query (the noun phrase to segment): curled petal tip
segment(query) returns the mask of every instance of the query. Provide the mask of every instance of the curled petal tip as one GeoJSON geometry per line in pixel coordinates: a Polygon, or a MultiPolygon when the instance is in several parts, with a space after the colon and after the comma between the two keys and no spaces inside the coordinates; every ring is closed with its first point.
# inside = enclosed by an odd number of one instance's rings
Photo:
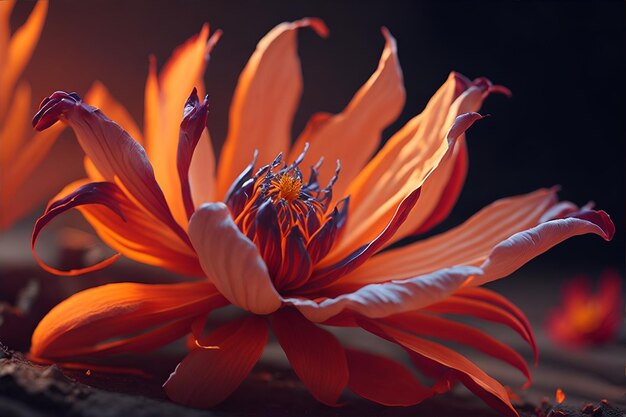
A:
{"type": "Polygon", "coordinates": [[[382,26],[381,28],[381,32],[385,39],[388,42],[392,40],[395,41],[395,39],[388,28],[386,26],[382,26]]]}
{"type": "Polygon", "coordinates": [[[616,229],[614,224],[609,215],[605,211],[601,210],[596,211],[588,210],[589,215],[579,216],[576,217],[585,218],[600,227],[604,233],[603,237],[606,241],[610,241],[613,239],[616,229]]]}
{"type": "Polygon", "coordinates": [[[456,118],[453,125],[450,129],[448,135],[449,138],[455,138],[459,136],[464,132],[471,127],[473,123],[486,117],[489,115],[482,115],[478,113],[474,112],[468,112],[470,113],[465,113],[458,116],[456,118]]]}
{"type": "Polygon", "coordinates": [[[311,27],[320,37],[324,38],[328,38],[329,34],[329,30],[328,28],[322,19],[313,17],[307,17],[309,18],[304,18],[296,22],[297,27],[311,27]]]}
{"type": "Polygon", "coordinates": [[[500,85],[494,85],[489,88],[488,92],[493,93],[497,93],[505,95],[507,98],[511,98],[513,94],[512,94],[511,90],[504,86],[500,85]]]}
{"type": "Polygon", "coordinates": [[[194,87],[187,100],[185,104],[182,126],[188,124],[192,118],[194,119],[198,117],[205,117],[206,112],[208,112],[208,95],[206,95],[201,103],[197,93],[197,88],[194,87]]]}
{"type": "Polygon", "coordinates": [[[36,130],[41,131],[46,129],[53,125],[58,121],[60,116],[81,101],[81,99],[75,92],[69,93],[62,91],[58,91],[46,98],[41,102],[39,110],[32,119],[32,125],[36,130]]]}

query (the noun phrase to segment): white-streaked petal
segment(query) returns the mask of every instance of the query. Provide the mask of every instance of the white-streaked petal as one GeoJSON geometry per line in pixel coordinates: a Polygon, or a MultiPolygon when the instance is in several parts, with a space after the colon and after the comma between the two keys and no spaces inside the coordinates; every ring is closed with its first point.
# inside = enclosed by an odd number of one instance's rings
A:
{"type": "Polygon", "coordinates": [[[242,234],[231,218],[228,208],[222,203],[209,203],[201,206],[190,219],[188,232],[192,244],[196,251],[202,267],[207,276],[222,294],[226,298],[235,305],[256,314],[270,314],[279,308],[281,304],[280,298],[271,281],[267,268],[256,247],[246,236],[242,234]]]}
{"type": "Polygon", "coordinates": [[[612,239],[615,229],[608,216],[602,211],[585,210],[579,214],[567,218],[548,221],[528,230],[517,233],[495,246],[488,257],[481,266],[484,274],[475,278],[470,285],[480,285],[507,276],[532,259],[540,255],[561,242],[572,237],[589,233],[597,234],[608,241],[612,239]]]}
{"type": "Polygon", "coordinates": [[[323,322],[347,309],[370,318],[380,318],[400,313],[419,309],[443,299],[448,296],[463,284],[469,277],[482,274],[482,270],[472,266],[456,266],[406,280],[392,281],[387,283],[366,285],[355,292],[328,299],[318,303],[312,300],[289,298],[284,301],[295,306],[305,317],[314,322],[323,322]]]}

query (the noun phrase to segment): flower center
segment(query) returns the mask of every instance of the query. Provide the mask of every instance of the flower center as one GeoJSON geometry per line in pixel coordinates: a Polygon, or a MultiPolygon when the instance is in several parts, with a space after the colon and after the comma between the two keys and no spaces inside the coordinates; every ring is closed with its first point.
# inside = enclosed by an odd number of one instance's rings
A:
{"type": "Polygon", "coordinates": [[[273,180],[271,184],[271,188],[275,190],[278,194],[277,199],[282,199],[290,203],[299,198],[302,187],[302,182],[300,178],[294,177],[288,174],[284,174],[279,177],[278,181],[273,180]]]}
{"type": "Polygon", "coordinates": [[[245,169],[231,186],[225,200],[238,227],[248,238],[256,244],[266,264],[276,288],[283,293],[296,289],[306,283],[315,265],[329,253],[346,220],[348,199],[343,199],[331,208],[332,196],[332,187],[336,180],[339,172],[339,163],[335,175],[325,188],[321,188],[317,180],[321,161],[312,167],[308,181],[304,182],[302,173],[299,167],[306,153],[306,149],[290,166],[283,163],[281,154],[270,164],[263,166],[253,175],[256,159],[245,169]]]}

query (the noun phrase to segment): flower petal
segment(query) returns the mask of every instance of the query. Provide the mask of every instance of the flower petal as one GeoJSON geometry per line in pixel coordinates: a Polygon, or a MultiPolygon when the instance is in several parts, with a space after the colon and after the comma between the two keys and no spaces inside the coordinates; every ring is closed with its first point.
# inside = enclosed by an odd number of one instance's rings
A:
{"type": "Polygon", "coordinates": [[[128,198],[136,201],[155,217],[174,231],[184,241],[188,240],[185,232],[175,221],[160,188],[155,179],[153,170],[143,148],[121,128],[97,109],[82,102],[78,96],[62,92],[57,92],[43,101],[40,109],[33,119],[33,124],[37,130],[45,130],[60,120],[70,125],[74,131],[81,146],[105,180],[117,184],[128,198]]]}
{"type": "Polygon", "coordinates": [[[495,292],[483,287],[464,287],[454,294],[457,297],[480,301],[486,303],[491,307],[498,308],[505,311],[514,317],[523,328],[528,339],[528,341],[533,350],[535,364],[537,363],[538,357],[538,351],[534,341],[534,337],[531,325],[524,313],[505,297],[495,292]]]}
{"type": "Polygon", "coordinates": [[[272,314],[272,328],[292,367],[300,379],[317,400],[327,405],[336,406],[338,398],[348,383],[349,376],[348,367],[343,347],[334,335],[310,322],[293,309],[282,309],[272,314]]]}
{"type": "MultiPolygon", "coordinates": [[[[125,217],[112,216],[110,210],[101,204],[88,204],[77,206],[79,210],[96,231],[101,239],[111,247],[129,258],[145,264],[157,266],[184,275],[204,276],[194,250],[176,234],[145,210],[127,198],[122,192],[115,193],[116,203],[125,217]]],[[[79,180],[69,185],[58,194],[52,201],[51,205],[55,205],[58,200],[66,200],[80,187],[87,184],[87,180],[79,180]]]]}
{"type": "Polygon", "coordinates": [[[211,333],[200,342],[205,346],[217,346],[219,349],[195,349],[189,353],[170,376],[164,385],[165,392],[172,401],[188,406],[202,408],[208,408],[221,402],[233,391],[237,388],[250,372],[260,356],[267,341],[268,333],[266,321],[257,316],[248,316],[228,322],[211,333]]]}
{"type": "Polygon", "coordinates": [[[226,302],[209,282],[197,282],[181,284],[152,284],[118,283],[92,288],[75,294],[53,308],[41,321],[33,333],[31,351],[34,356],[51,359],[58,359],[90,354],[99,349],[99,345],[112,338],[121,337],[149,329],[154,326],[203,314],[226,302]]]}
{"type": "Polygon", "coordinates": [[[425,307],[425,310],[436,313],[445,314],[461,315],[479,318],[484,320],[501,324],[509,327],[520,335],[532,348],[536,363],[538,353],[532,330],[529,326],[525,316],[522,320],[517,314],[513,313],[507,308],[496,303],[492,304],[491,302],[473,298],[464,294],[465,290],[472,287],[467,287],[460,290],[454,295],[431,305],[425,307]]]}
{"type": "Polygon", "coordinates": [[[205,128],[199,140],[192,157],[189,173],[189,179],[192,198],[196,209],[204,203],[209,202],[216,201],[215,195],[216,189],[215,167],[216,165],[212,142],[207,128],[205,128]]]}
{"type": "MultiPolygon", "coordinates": [[[[113,97],[105,86],[100,81],[95,81],[85,96],[85,102],[92,106],[97,108],[107,115],[110,119],[114,121],[134,139],[143,146],[144,145],[142,134],[133,118],[128,112],[125,107],[121,104],[113,97]]],[[[98,171],[88,156],[85,156],[84,160],[85,170],[89,177],[93,181],[103,181],[104,177],[98,171]]]]}
{"type": "MultiPolygon", "coordinates": [[[[448,217],[454,206],[462,190],[468,170],[468,154],[466,140],[462,140],[456,145],[454,154],[451,158],[454,162],[445,186],[443,188],[438,184],[432,184],[431,181],[434,182],[435,178],[429,178],[425,184],[427,192],[431,190],[440,190],[440,195],[436,204],[427,218],[422,220],[413,221],[407,225],[406,230],[410,225],[411,227],[422,222],[422,224],[410,234],[419,234],[427,232],[448,217]]],[[[441,175],[442,179],[446,175],[441,175]]],[[[431,201],[436,199],[434,196],[431,201]]],[[[431,197],[425,194],[425,197],[431,197]]]]}
{"type": "Polygon", "coordinates": [[[395,314],[419,309],[446,298],[457,289],[471,276],[483,273],[479,268],[470,266],[458,266],[452,268],[440,270],[432,273],[400,281],[393,281],[382,284],[373,284],[367,285],[351,293],[316,301],[306,299],[290,298],[283,299],[285,302],[294,305],[308,319],[314,322],[323,322],[335,316],[346,309],[366,317],[375,318],[386,317],[395,314]]]}
{"type": "Polygon", "coordinates": [[[382,32],[385,39],[385,46],[377,69],[354,96],[342,112],[319,123],[319,116],[315,116],[311,125],[299,136],[288,160],[295,160],[306,142],[310,145],[306,158],[314,163],[323,157],[328,162],[320,167],[320,184],[326,184],[334,174],[333,162],[340,159],[342,169],[340,178],[333,188],[334,195],[341,198],[351,182],[375,152],[380,142],[382,131],[400,115],[405,101],[405,93],[402,74],[397,55],[396,41],[387,29],[383,27],[382,32]]]}
{"type": "Polygon", "coordinates": [[[184,319],[182,320],[174,321],[133,337],[122,339],[100,344],[90,349],[86,349],[77,354],[82,355],[87,355],[91,357],[97,356],[127,353],[143,353],[150,352],[177,340],[189,333],[192,323],[194,319],[184,319]]]}
{"type": "Polygon", "coordinates": [[[415,231],[417,227],[426,220],[439,201],[442,193],[452,174],[457,158],[462,151],[451,146],[452,141],[463,147],[464,133],[480,116],[475,113],[486,96],[486,86],[471,86],[465,92],[459,74],[452,73],[446,82],[432,98],[423,112],[411,120],[386,143],[378,154],[371,160],[351,183],[346,193],[352,197],[345,237],[331,252],[335,258],[372,239],[391,215],[394,209],[409,191],[423,185],[427,186],[425,200],[420,202],[407,219],[408,223],[402,227],[389,244],[415,231]]]}
{"type": "Polygon", "coordinates": [[[114,121],[134,139],[139,143],[143,145],[143,137],[141,131],[133,117],[129,114],[126,108],[113,97],[104,84],[99,81],[95,81],[90,88],[85,97],[84,101],[90,105],[99,109],[114,121]]]}
{"type": "Polygon", "coordinates": [[[604,211],[583,210],[570,215],[566,218],[553,220],[543,223],[529,230],[517,233],[496,246],[481,266],[485,274],[477,278],[470,284],[477,286],[507,276],[529,261],[570,237],[590,233],[600,236],[607,241],[611,240],[615,231],[615,227],[609,217],[604,211]]]}
{"type": "Polygon", "coordinates": [[[191,192],[191,187],[189,179],[189,172],[194,152],[205,129],[208,115],[208,96],[200,103],[197,93],[197,89],[194,88],[185,105],[184,116],[180,126],[179,140],[177,154],[177,167],[180,184],[182,199],[187,218],[188,220],[194,212],[195,208],[191,192]]]}
{"type": "MultiPolygon", "coordinates": [[[[451,160],[455,147],[456,140],[477,120],[483,117],[477,113],[466,113],[455,119],[454,123],[442,140],[435,146],[428,150],[428,156],[421,160],[421,164],[412,167],[402,175],[402,169],[390,171],[403,178],[401,182],[396,182],[394,177],[394,184],[386,184],[384,190],[378,188],[370,190],[369,202],[361,198],[360,202],[355,202],[351,195],[350,208],[361,205],[351,213],[349,212],[344,236],[321,263],[319,267],[325,267],[329,264],[344,257],[362,245],[374,239],[391,219],[402,200],[413,191],[421,187],[431,175],[435,175],[438,166],[451,160]],[[362,210],[368,210],[367,214],[362,210]],[[381,196],[375,195],[380,192],[381,196]]],[[[397,237],[396,233],[388,242],[394,241],[397,237]]],[[[390,176],[389,172],[384,177],[390,176]]],[[[407,219],[411,218],[410,214],[407,219]]]]}
{"type": "Polygon", "coordinates": [[[421,356],[425,357],[455,371],[461,381],[469,389],[495,409],[505,415],[519,417],[517,412],[510,402],[506,391],[499,382],[489,376],[474,364],[458,353],[444,346],[416,336],[401,329],[371,320],[362,319],[358,322],[363,328],[379,336],[390,340],[421,356]]]}
{"type": "MultiPolygon", "coordinates": [[[[176,160],[172,155],[176,155],[178,143],[180,123],[187,98],[194,87],[198,89],[200,96],[204,95],[204,87],[203,76],[210,53],[221,36],[221,31],[216,31],[209,39],[209,27],[206,23],[199,34],[191,38],[176,49],[164,66],[158,79],[156,75],[156,61],[151,57],[148,79],[146,83],[145,108],[145,123],[146,150],[155,171],[155,175],[176,220],[183,227],[188,223],[181,195],[176,160]]],[[[213,161],[212,149],[209,142],[200,146],[208,161],[213,161]]],[[[204,165],[203,178],[213,177],[212,166],[204,165]]]]}
{"type": "Polygon", "coordinates": [[[418,380],[401,364],[385,357],[352,349],[345,350],[350,376],[348,387],[357,395],[383,405],[390,406],[411,406],[419,403],[435,394],[431,388],[426,387],[418,380]]]}
{"type": "MultiPolygon", "coordinates": [[[[16,82],[30,58],[40,36],[43,26],[48,7],[48,1],[44,0],[39,0],[35,6],[26,22],[19,28],[14,33],[11,39],[6,52],[6,56],[1,56],[3,64],[3,69],[0,73],[0,116],[4,115],[12,96],[13,88],[16,82]]],[[[13,6],[9,3],[6,7],[10,10],[13,6]]]]}
{"type": "MultiPolygon", "coordinates": [[[[424,181],[424,198],[417,206],[390,243],[395,242],[416,232],[426,221],[430,221],[432,226],[446,217],[458,197],[463,185],[467,168],[467,148],[464,131],[457,137],[456,144],[452,156],[441,161],[434,172],[424,181]],[[436,209],[444,210],[438,212],[436,209]]],[[[445,129],[453,118],[460,114],[479,111],[485,99],[494,91],[499,91],[499,86],[492,86],[487,79],[479,79],[472,83],[466,83],[463,76],[459,74],[453,74],[457,81],[457,94],[456,98],[448,110],[448,118],[440,128],[445,129]]],[[[414,141],[420,136],[414,136],[414,141]]]]}
{"type": "Polygon", "coordinates": [[[272,283],[266,266],[257,249],[256,245],[243,235],[231,218],[228,208],[222,203],[209,203],[201,206],[190,219],[189,226],[189,236],[198,256],[202,267],[207,276],[230,302],[239,307],[257,314],[268,314],[273,312],[281,306],[281,300],[272,283]]]}
{"type": "Polygon", "coordinates": [[[488,355],[508,363],[522,372],[527,379],[527,387],[531,381],[530,372],[525,360],[514,349],[485,333],[467,325],[443,318],[428,314],[416,313],[411,312],[383,319],[384,322],[415,334],[451,341],[472,347],[488,355]]]}
{"type": "Polygon", "coordinates": [[[384,245],[394,234],[402,224],[419,199],[421,189],[418,188],[409,194],[401,203],[398,207],[393,217],[385,228],[376,238],[366,245],[363,246],[339,262],[328,267],[315,271],[307,284],[303,289],[311,289],[322,288],[339,279],[343,276],[362,265],[384,245]]]}
{"type": "Polygon", "coordinates": [[[319,36],[326,37],[329,31],[321,20],[313,18],[307,18],[289,23],[282,23],[270,31],[259,43],[240,76],[230,109],[228,134],[221,153],[218,174],[218,198],[222,199],[233,182],[249,163],[255,150],[259,151],[258,160],[262,166],[272,161],[278,153],[288,151],[290,146],[292,121],[302,90],[302,81],[300,63],[297,53],[297,30],[304,27],[311,27],[319,36]]]}
{"type": "Polygon", "coordinates": [[[382,253],[368,260],[362,267],[343,277],[337,286],[343,286],[347,290],[370,283],[409,278],[454,265],[479,265],[497,244],[517,232],[534,226],[539,223],[543,215],[556,204],[555,189],[542,189],[528,194],[499,200],[482,209],[463,224],[442,234],[382,253]]]}
{"type": "Polygon", "coordinates": [[[73,276],[82,274],[103,268],[113,263],[121,254],[113,255],[105,260],[86,268],[63,271],[46,265],[39,257],[35,249],[37,239],[40,233],[43,229],[52,219],[68,210],[80,206],[90,204],[98,204],[107,208],[125,221],[124,215],[121,211],[119,201],[123,196],[122,192],[115,184],[108,182],[102,182],[98,183],[88,183],[81,186],[73,192],[61,199],[54,201],[47,207],[45,212],[36,222],[33,230],[31,242],[31,250],[38,264],[46,271],[58,275],[73,276]]]}

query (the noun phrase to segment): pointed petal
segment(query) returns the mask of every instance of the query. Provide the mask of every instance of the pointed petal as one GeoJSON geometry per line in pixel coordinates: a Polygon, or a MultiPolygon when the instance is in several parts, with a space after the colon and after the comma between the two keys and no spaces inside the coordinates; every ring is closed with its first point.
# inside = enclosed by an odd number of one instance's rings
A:
{"type": "Polygon", "coordinates": [[[88,348],[75,354],[80,355],[84,355],[92,357],[113,355],[125,353],[147,353],[155,350],[181,338],[190,332],[191,326],[193,319],[183,319],[159,326],[144,333],[131,337],[100,344],[92,348],[88,348]]]}
{"type": "Polygon", "coordinates": [[[385,357],[351,349],[345,349],[350,375],[348,387],[357,395],[383,405],[390,406],[411,406],[419,403],[435,394],[431,388],[426,387],[419,381],[401,364],[385,357]]]}
{"type": "Polygon", "coordinates": [[[129,114],[127,109],[113,97],[104,84],[99,81],[95,81],[90,88],[85,97],[84,101],[88,104],[99,109],[104,113],[112,120],[113,120],[134,139],[139,143],[143,145],[143,137],[141,131],[133,117],[129,114]]]}
{"type": "MultiPolygon", "coordinates": [[[[218,30],[209,39],[209,27],[206,23],[199,34],[191,38],[177,48],[164,66],[157,80],[156,63],[152,57],[146,86],[145,107],[145,122],[146,150],[155,171],[155,175],[176,220],[183,227],[188,223],[182,200],[176,160],[172,155],[176,155],[179,136],[179,129],[186,101],[193,88],[197,88],[201,95],[204,95],[204,84],[203,79],[206,66],[212,49],[222,33],[218,30]]],[[[203,151],[211,152],[210,158],[212,159],[212,148],[203,145],[203,151]]],[[[212,176],[213,172],[207,169],[205,176],[212,176]]]]}
{"type": "Polygon", "coordinates": [[[446,82],[432,98],[423,112],[410,121],[387,142],[379,153],[371,160],[351,183],[346,193],[351,196],[351,205],[345,237],[331,253],[336,256],[372,238],[380,229],[382,224],[401,200],[410,190],[424,185],[425,199],[419,202],[408,218],[407,222],[390,241],[390,244],[411,233],[425,221],[437,204],[444,189],[451,176],[459,151],[451,146],[451,142],[464,143],[464,133],[480,116],[474,112],[479,109],[486,93],[482,87],[472,86],[466,91],[460,87],[460,77],[453,72],[446,82]]]}
{"type": "MultiPolygon", "coordinates": [[[[437,168],[424,182],[424,199],[418,205],[395,236],[391,243],[395,242],[416,232],[426,221],[437,222],[443,220],[452,208],[464,184],[467,167],[467,148],[464,131],[457,138],[453,154],[448,158],[441,161],[437,168]],[[438,207],[441,211],[437,212],[438,207]]],[[[457,97],[448,110],[447,120],[442,126],[443,130],[452,119],[460,114],[479,111],[485,99],[494,91],[498,91],[488,80],[480,79],[475,82],[463,86],[457,81],[457,97]],[[458,95],[459,88],[463,92],[458,95]]],[[[457,74],[452,74],[458,79],[463,77],[457,74]]]]}
{"type": "Polygon", "coordinates": [[[393,217],[383,231],[371,242],[351,254],[336,264],[327,267],[314,272],[304,289],[309,289],[322,288],[341,278],[364,263],[387,243],[402,224],[419,199],[421,189],[418,188],[409,194],[400,204],[393,217]]]}
{"type": "Polygon", "coordinates": [[[325,185],[334,174],[333,161],[340,160],[342,167],[341,177],[332,190],[335,196],[341,198],[348,186],[375,152],[380,143],[382,131],[400,115],[405,101],[405,93],[402,74],[397,55],[396,41],[387,29],[383,27],[382,32],[385,39],[385,46],[377,69],[351,100],[344,110],[321,123],[310,126],[297,140],[288,160],[294,160],[306,142],[310,144],[306,159],[314,163],[322,157],[331,163],[324,164],[320,169],[320,182],[325,185]]]}
{"type": "Polygon", "coordinates": [[[205,128],[202,133],[192,157],[189,173],[189,177],[192,199],[196,208],[200,207],[204,203],[216,201],[215,192],[215,169],[216,163],[213,148],[212,141],[207,128],[205,128]]]}
{"type": "Polygon", "coordinates": [[[508,416],[519,417],[518,413],[509,401],[506,391],[499,382],[489,376],[474,364],[463,356],[444,346],[416,336],[391,326],[370,320],[363,319],[358,322],[363,328],[379,336],[390,340],[417,354],[453,370],[464,385],[496,410],[508,416]]]}
{"type": "Polygon", "coordinates": [[[182,200],[188,220],[193,213],[195,209],[191,191],[191,185],[189,179],[189,172],[194,152],[205,129],[208,115],[208,100],[207,96],[201,104],[199,100],[195,87],[185,105],[185,109],[182,121],[180,127],[179,140],[177,154],[177,167],[180,184],[182,200]]]}
{"type": "MultiPolygon", "coordinates": [[[[112,120],[113,120],[134,139],[143,146],[143,138],[141,132],[133,118],[128,112],[124,106],[115,99],[101,82],[95,81],[85,96],[85,102],[99,109],[104,113],[112,120]]],[[[103,177],[97,170],[92,161],[86,156],[84,161],[85,169],[89,176],[94,181],[102,181],[103,177]]]]}
{"type": "Polygon", "coordinates": [[[78,96],[62,92],[57,92],[43,102],[39,111],[33,119],[33,124],[37,130],[44,130],[60,120],[70,125],[74,131],[81,146],[105,180],[116,183],[124,192],[129,199],[136,201],[155,217],[186,241],[188,240],[185,232],[175,221],[160,188],[155,179],[153,170],[143,148],[119,126],[97,109],[82,102],[78,96]]]}
{"type": "Polygon", "coordinates": [[[292,367],[300,379],[317,400],[327,405],[336,406],[338,398],[348,383],[349,376],[348,367],[344,350],[339,341],[330,333],[320,328],[303,317],[296,311],[292,309],[281,309],[272,315],[272,328],[292,367]]]}
{"type": "Polygon", "coordinates": [[[460,226],[433,237],[382,253],[368,260],[362,267],[343,277],[338,286],[343,285],[347,288],[370,283],[409,278],[453,265],[473,264],[478,265],[486,258],[495,245],[517,232],[537,225],[544,214],[556,204],[555,189],[541,189],[532,193],[499,200],[482,209],[460,226]]]}
{"type": "Polygon", "coordinates": [[[33,9],[28,19],[13,35],[8,46],[6,61],[3,60],[3,70],[0,74],[0,116],[4,115],[11,98],[14,85],[28,62],[39,39],[44,24],[48,6],[48,0],[39,0],[33,9]]]}
{"type": "MultiPolygon", "coordinates": [[[[445,186],[441,192],[437,203],[432,210],[428,218],[424,219],[422,224],[414,231],[409,234],[414,235],[424,233],[431,229],[447,218],[454,206],[462,190],[468,170],[468,154],[466,141],[462,140],[457,145],[453,157],[454,163],[449,177],[445,186]]],[[[437,190],[439,188],[438,184],[431,185],[427,180],[428,186],[428,190],[433,189],[437,190]]],[[[409,224],[412,226],[420,222],[416,221],[409,224]]]]}
{"type": "Polygon", "coordinates": [[[268,333],[266,321],[258,316],[248,316],[244,318],[236,319],[218,328],[200,342],[205,346],[218,346],[218,349],[196,349],[190,352],[171,375],[164,385],[165,392],[171,400],[184,405],[199,408],[208,408],[221,402],[237,388],[250,372],[260,356],[267,341],[268,333]]]}
{"type": "Polygon", "coordinates": [[[202,267],[207,276],[224,296],[235,305],[256,314],[268,314],[278,309],[282,302],[271,281],[267,268],[260,255],[255,244],[242,234],[231,218],[228,208],[222,203],[209,203],[200,207],[191,218],[189,224],[189,236],[198,256],[202,267]]]}
{"type": "Polygon", "coordinates": [[[511,314],[522,326],[526,334],[530,336],[530,344],[533,349],[535,365],[537,363],[538,357],[538,351],[536,346],[534,343],[532,328],[527,318],[523,312],[505,297],[495,292],[483,287],[465,287],[458,291],[455,296],[472,300],[476,300],[484,302],[494,307],[499,308],[511,314]]]}
{"type": "Polygon", "coordinates": [[[44,317],[35,330],[32,337],[31,352],[34,356],[52,359],[58,359],[91,354],[102,343],[106,343],[109,339],[126,336],[149,329],[153,326],[196,316],[224,304],[223,298],[217,293],[214,286],[207,282],[179,284],[152,284],[116,283],[93,288],[77,293],[56,306],[44,317]]]}
{"type": "MultiPolygon", "coordinates": [[[[321,262],[320,266],[324,267],[331,262],[342,258],[362,245],[374,239],[389,221],[399,205],[406,196],[423,185],[431,175],[435,175],[440,164],[446,164],[450,162],[455,148],[455,141],[476,121],[483,117],[477,113],[467,113],[456,118],[447,134],[441,136],[445,140],[440,140],[437,146],[430,147],[427,152],[428,156],[421,160],[420,164],[413,166],[407,171],[403,171],[406,167],[398,171],[392,170],[382,177],[387,177],[392,173],[397,176],[402,177],[400,181],[385,185],[384,190],[378,187],[371,190],[367,196],[368,202],[361,198],[360,203],[356,202],[351,194],[350,209],[358,205],[354,212],[348,214],[344,237],[331,251],[327,257],[321,262]]],[[[387,243],[395,241],[398,237],[397,232],[387,243]]],[[[406,220],[412,219],[410,213],[406,220]]]]}
{"type": "Polygon", "coordinates": [[[523,319],[508,309],[497,304],[493,304],[488,301],[484,301],[463,296],[464,288],[454,295],[437,303],[425,307],[425,310],[436,313],[445,314],[461,315],[479,318],[487,321],[501,324],[509,327],[521,336],[532,348],[536,363],[537,357],[537,348],[532,330],[529,326],[525,316],[523,319]]]}
{"type": "Polygon", "coordinates": [[[408,313],[383,319],[386,323],[417,335],[432,337],[451,341],[472,347],[488,355],[508,363],[522,372],[527,379],[527,386],[531,381],[530,372],[525,360],[514,349],[485,333],[467,325],[443,318],[428,314],[416,313],[408,313]]]}
{"type": "Polygon", "coordinates": [[[479,268],[470,266],[458,266],[452,268],[440,270],[432,273],[400,281],[393,281],[382,284],[373,284],[367,285],[351,293],[316,301],[306,299],[286,298],[285,302],[294,305],[305,317],[314,322],[323,322],[335,316],[345,310],[351,311],[366,317],[375,318],[386,317],[395,314],[419,309],[446,298],[457,289],[471,276],[483,273],[479,268]]]}
{"type": "MultiPolygon", "coordinates": [[[[122,192],[115,192],[116,203],[123,214],[124,218],[112,214],[108,208],[100,204],[88,204],[77,206],[78,209],[95,230],[101,239],[111,247],[129,258],[145,264],[157,266],[184,275],[204,276],[193,248],[179,238],[180,237],[145,210],[130,200],[122,192]]],[[[69,185],[53,198],[50,206],[57,205],[59,200],[65,201],[80,187],[87,184],[88,180],[79,180],[69,185]]]]}
{"type": "Polygon", "coordinates": [[[517,233],[496,246],[481,266],[484,271],[484,275],[475,279],[471,284],[477,286],[509,275],[529,261],[570,237],[591,233],[598,235],[607,241],[611,240],[615,231],[615,227],[609,217],[604,211],[583,210],[572,214],[568,218],[552,220],[525,231],[517,233]]]}
{"type": "Polygon", "coordinates": [[[297,30],[304,27],[310,27],[320,36],[327,37],[328,30],[321,20],[313,18],[306,18],[290,23],[283,23],[275,27],[258,43],[257,47],[240,76],[230,109],[228,134],[221,153],[218,174],[218,198],[223,198],[231,184],[248,164],[255,150],[259,151],[259,161],[261,165],[271,162],[279,152],[286,152],[290,149],[292,120],[302,91],[302,80],[300,62],[297,52],[297,30]]]}

